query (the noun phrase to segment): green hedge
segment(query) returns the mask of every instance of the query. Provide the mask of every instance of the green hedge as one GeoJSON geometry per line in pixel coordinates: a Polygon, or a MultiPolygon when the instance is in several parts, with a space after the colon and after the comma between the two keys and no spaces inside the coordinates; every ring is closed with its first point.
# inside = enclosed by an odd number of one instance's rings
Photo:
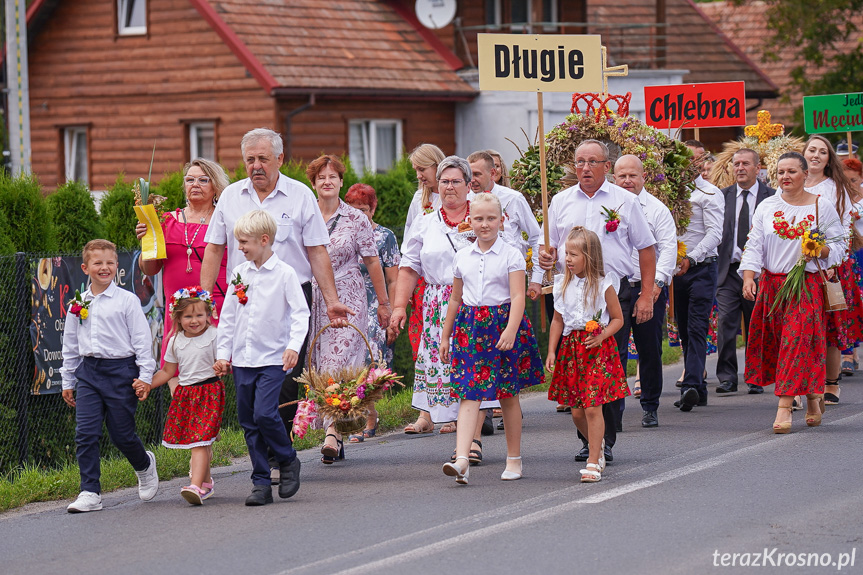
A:
{"type": "Polygon", "coordinates": [[[103,236],[102,224],[87,185],[81,182],[75,181],[64,184],[47,198],[48,212],[58,239],[57,249],[62,253],[73,253],[80,252],[88,241],[103,236]]]}

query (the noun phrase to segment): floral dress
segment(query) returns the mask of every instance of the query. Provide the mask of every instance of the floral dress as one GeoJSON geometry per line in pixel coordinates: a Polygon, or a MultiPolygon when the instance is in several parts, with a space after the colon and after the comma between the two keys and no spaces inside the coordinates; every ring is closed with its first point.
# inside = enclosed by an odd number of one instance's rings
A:
{"type": "MultiPolygon", "coordinates": [[[[386,326],[380,326],[377,314],[379,304],[375,290],[363,258],[359,257],[359,266],[364,279],[368,306],[368,336],[375,360],[382,354],[384,360],[388,366],[392,366],[393,352],[393,347],[387,344],[386,326]]],[[[401,258],[397,241],[393,232],[387,228],[377,225],[374,229],[374,238],[382,268],[398,267],[401,258]]]]}
{"type": "MultiPolygon", "coordinates": [[[[378,255],[370,222],[363,213],[341,201],[339,207],[326,224],[331,238],[327,248],[333,269],[339,300],[354,311],[356,315],[348,315],[348,319],[363,335],[368,333],[368,308],[365,284],[358,262],[360,258],[378,255]]],[[[313,366],[319,371],[330,371],[363,365],[368,361],[368,351],[363,339],[356,330],[349,328],[335,329],[331,328],[323,331],[311,351],[313,366]]],[[[317,282],[313,279],[312,330],[309,337],[314,337],[323,327],[329,324],[326,304],[317,282]]]]}

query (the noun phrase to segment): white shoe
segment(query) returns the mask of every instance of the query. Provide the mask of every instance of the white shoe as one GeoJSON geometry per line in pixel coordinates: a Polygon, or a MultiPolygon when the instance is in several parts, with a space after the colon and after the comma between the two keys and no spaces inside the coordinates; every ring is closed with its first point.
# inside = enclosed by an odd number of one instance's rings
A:
{"type": "Polygon", "coordinates": [[[156,465],[155,455],[150,451],[146,451],[150,461],[150,465],[145,471],[135,471],[138,478],[139,494],[140,499],[147,501],[153,499],[158,491],[159,481],[156,465]]]}
{"type": "Polygon", "coordinates": [[[102,509],[101,495],[100,494],[88,491],[81,491],[75,501],[67,506],[67,511],[70,513],[81,513],[100,510],[102,509]]]}
{"type": "Polygon", "coordinates": [[[456,459],[456,463],[448,462],[443,465],[443,471],[445,475],[456,477],[456,483],[467,485],[469,477],[470,469],[469,461],[468,457],[462,456],[458,456],[456,459]],[[456,464],[460,460],[465,460],[467,464],[464,471],[456,464]]]}
{"type": "MultiPolygon", "coordinates": [[[[505,469],[501,475],[501,480],[508,481],[517,480],[521,478],[522,474],[521,463],[518,464],[520,468],[518,472],[512,471],[505,469]]],[[[521,456],[513,457],[507,456],[507,460],[522,460],[521,456]]]]}

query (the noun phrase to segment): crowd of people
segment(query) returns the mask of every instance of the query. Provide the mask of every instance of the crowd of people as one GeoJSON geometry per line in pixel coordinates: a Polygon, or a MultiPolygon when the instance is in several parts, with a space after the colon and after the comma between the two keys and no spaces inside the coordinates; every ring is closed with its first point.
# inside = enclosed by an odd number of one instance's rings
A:
{"type": "MultiPolygon", "coordinates": [[[[280,173],[284,159],[281,135],[264,128],[248,131],[240,145],[248,177],[229,185],[221,166],[196,158],[183,170],[187,205],[165,216],[166,259],[139,261],[144,274],[162,273],[167,300],[161,367],[157,372],[143,315],[112,282],[118,259],[112,243],[96,239],[84,248],[82,265],[91,287],[72,303],[63,343],[63,398],[77,410],[77,454],[81,471],[81,493],[68,512],[101,510],[98,443],[103,419],[111,437],[138,473],[140,498],[151,499],[159,486],[154,457],[135,434],[134,407],[157,387],[168,383],[172,394],[162,445],[191,451],[190,482],[180,493],[191,504],[200,504],[215,491],[209,464],[226,400],[221,377],[233,372],[239,417],[252,461],[250,507],[271,503],[274,484],[281,498],[292,497],[300,487],[300,463],[290,437],[299,391],[297,379],[306,365],[323,372],[364,365],[376,357],[391,361],[394,339],[407,328],[416,362],[412,404],[419,416],[403,431],[409,434],[456,433],[455,448],[441,470],[460,484],[468,484],[471,466],[482,462],[482,410],[501,409],[508,453],[501,480],[522,478],[520,392],[551,377],[548,398],[570,413],[583,445],[574,458],[586,463],[579,480],[596,483],[611,460],[629,390],[625,370],[631,336],[638,359],[642,427],[657,428],[662,387],[662,342],[668,301],[677,320],[685,367],[674,406],[687,413],[708,403],[705,366],[711,311],[717,310],[717,395],[738,391],[737,336],[742,322],[747,340],[744,381],[750,394],[772,384],[779,403],[772,431],[786,434],[792,427],[792,411],[806,403],[805,424],[819,426],[826,405],[839,403],[839,375],[854,368],[854,346],[863,339],[859,228],[863,165],[853,157],[841,162],[829,141],[813,135],[802,152],[783,153],[777,164],[779,192],[757,178],[763,161],[753,149],[738,150],[732,164],[736,184],[721,190],[709,183],[707,169],[694,181],[689,224],[680,236],[669,208],[645,190],[644,166],[638,156],[622,155],[612,164],[608,146],[597,140],[583,140],[573,156],[577,184],[554,195],[548,211],[549,246],[541,244],[541,230],[523,194],[506,187],[506,164],[494,150],[477,151],[465,158],[445,155],[436,145],[422,144],[409,155],[419,183],[407,213],[403,243],[373,219],[379,202],[372,186],[355,184],[341,198],[345,168],[337,157],[324,155],[307,165],[312,189],[280,173]],[[544,275],[554,280],[543,301],[551,318],[549,346],[544,362],[525,310],[526,298],[542,299],[544,275]]],[[[327,420],[321,462],[330,465],[345,458],[344,439],[332,420],[327,420]]],[[[347,439],[358,443],[375,436],[379,418],[372,407],[365,427],[347,439]]],[[[686,141],[697,162],[710,159],[699,141],[686,141]]]]}

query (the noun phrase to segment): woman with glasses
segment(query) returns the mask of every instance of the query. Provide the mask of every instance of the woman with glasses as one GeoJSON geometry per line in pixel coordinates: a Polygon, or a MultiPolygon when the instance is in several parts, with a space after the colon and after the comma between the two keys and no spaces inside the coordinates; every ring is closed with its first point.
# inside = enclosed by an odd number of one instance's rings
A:
{"type": "MultiPolygon", "coordinates": [[[[163,290],[167,297],[185,287],[199,284],[202,259],[206,245],[204,238],[219,195],[229,182],[223,168],[210,160],[196,158],[184,166],[184,189],[187,206],[165,214],[162,226],[166,244],[166,258],[154,260],[139,259],[139,266],[143,273],[152,276],[163,270],[163,290]]],[[[221,310],[226,288],[226,265],[227,253],[222,260],[212,297],[216,310],[221,310]]],[[[172,329],[170,314],[166,312],[164,320],[164,332],[162,347],[162,357],[172,329]]],[[[139,223],[136,227],[136,235],[140,240],[146,232],[146,225],[139,223]]]]}

